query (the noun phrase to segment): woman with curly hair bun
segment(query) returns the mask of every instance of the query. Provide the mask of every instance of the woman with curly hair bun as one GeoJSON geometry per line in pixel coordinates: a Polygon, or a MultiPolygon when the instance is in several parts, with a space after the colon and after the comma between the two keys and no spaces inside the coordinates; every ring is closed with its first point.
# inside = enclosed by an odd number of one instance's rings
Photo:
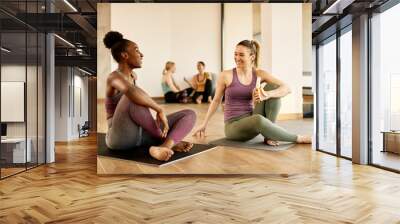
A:
{"type": "Polygon", "coordinates": [[[143,55],[140,51],[138,45],[132,41],[123,38],[122,33],[111,31],[105,35],[103,41],[106,47],[111,50],[111,53],[114,59],[118,64],[118,69],[110,73],[107,78],[105,103],[107,115],[108,129],[106,137],[106,144],[110,149],[119,150],[128,150],[140,146],[149,146],[149,153],[154,159],[165,161],[169,160],[175,151],[189,151],[194,145],[181,140],[192,130],[196,120],[196,115],[194,111],[186,109],[173,113],[169,115],[165,115],[163,109],[143,90],[135,84],[136,76],[133,72],[134,69],[141,68],[142,64],[143,55]],[[150,112],[150,109],[157,113],[155,121],[150,112]]]}

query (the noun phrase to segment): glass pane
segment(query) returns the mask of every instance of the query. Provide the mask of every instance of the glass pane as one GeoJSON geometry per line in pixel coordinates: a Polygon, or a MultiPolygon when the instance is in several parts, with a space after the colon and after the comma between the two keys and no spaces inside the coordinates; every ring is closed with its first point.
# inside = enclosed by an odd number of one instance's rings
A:
{"type": "Polygon", "coordinates": [[[26,160],[30,161],[31,151],[26,150],[26,134],[25,111],[26,68],[26,32],[21,32],[17,33],[1,33],[1,45],[5,50],[1,50],[1,108],[2,136],[1,145],[2,177],[8,176],[16,173],[25,170],[26,160]]]}
{"type": "Polygon", "coordinates": [[[38,110],[38,145],[38,164],[42,164],[45,163],[45,61],[46,57],[45,50],[45,35],[41,33],[38,36],[39,41],[38,42],[38,75],[37,79],[38,85],[38,106],[37,104],[38,110]]]}
{"type": "Polygon", "coordinates": [[[336,153],[336,41],[334,37],[333,40],[325,44],[319,46],[318,51],[318,64],[319,68],[318,75],[318,103],[319,107],[318,112],[319,137],[318,142],[319,149],[325,151],[332,153],[336,153]]]}
{"type": "Polygon", "coordinates": [[[37,85],[38,77],[37,78],[38,72],[38,36],[36,32],[27,33],[27,61],[27,93],[26,97],[27,109],[27,135],[28,149],[30,157],[27,164],[28,168],[33,167],[37,165],[38,155],[38,147],[37,136],[38,128],[37,109],[38,98],[37,93],[38,89],[37,85]]]}
{"type": "Polygon", "coordinates": [[[371,102],[372,108],[371,118],[372,122],[372,163],[393,169],[400,170],[400,105],[398,97],[400,94],[400,64],[398,60],[398,52],[400,52],[400,30],[395,28],[400,20],[400,4],[380,14],[376,15],[372,18],[372,66],[372,78],[371,82],[372,100],[371,102]]]}
{"type": "MultiPolygon", "coordinates": [[[[22,23],[6,14],[0,12],[0,18],[6,22],[2,22],[1,33],[1,107],[1,122],[3,127],[1,145],[2,177],[4,177],[26,170],[26,163],[30,158],[30,151],[27,151],[26,130],[25,108],[27,61],[26,26],[22,23]]],[[[26,9],[26,1],[10,5],[16,13],[16,17],[20,16],[26,9]]],[[[2,1],[2,6],[7,3],[2,1]]]]}
{"type": "Polygon", "coordinates": [[[340,62],[341,66],[340,89],[340,108],[341,130],[341,155],[351,158],[352,156],[352,34],[351,30],[343,34],[340,38],[340,62]]]}
{"type": "Polygon", "coordinates": [[[14,17],[11,17],[7,14],[0,12],[1,51],[1,79],[2,95],[1,99],[2,125],[2,142],[0,150],[0,159],[1,177],[7,176],[34,166],[45,161],[44,137],[45,113],[44,103],[45,95],[44,75],[45,55],[45,36],[33,28],[38,21],[37,13],[45,13],[45,0],[38,1],[34,1],[0,1],[0,7],[12,13],[14,17]],[[28,25],[22,21],[28,21],[32,26],[28,25]]]}

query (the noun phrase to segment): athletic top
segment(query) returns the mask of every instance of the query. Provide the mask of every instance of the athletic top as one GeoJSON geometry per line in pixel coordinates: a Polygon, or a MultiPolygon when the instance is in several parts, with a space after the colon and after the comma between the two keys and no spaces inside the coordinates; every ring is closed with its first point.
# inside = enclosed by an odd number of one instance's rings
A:
{"type": "Polygon", "coordinates": [[[197,75],[195,76],[196,86],[197,87],[196,90],[198,92],[204,92],[205,90],[205,86],[207,79],[211,79],[209,73],[205,72],[207,73],[204,73],[204,77],[203,80],[199,80],[199,75],[197,75]]]}
{"type": "Polygon", "coordinates": [[[233,118],[235,118],[245,114],[251,114],[253,110],[252,99],[252,92],[256,86],[256,82],[257,78],[255,69],[253,69],[252,76],[252,82],[248,85],[241,84],[238,78],[236,68],[232,69],[233,75],[232,82],[225,90],[225,101],[224,120],[225,122],[233,118]]]}
{"type": "MultiPolygon", "coordinates": [[[[105,99],[105,106],[107,114],[107,119],[111,118],[113,115],[116,109],[117,105],[123,94],[123,93],[118,91],[118,93],[112,96],[107,96],[105,99]]],[[[132,79],[133,77],[133,85],[135,85],[135,79],[133,75],[131,74],[132,79]]],[[[117,72],[117,73],[123,75],[118,69],[117,72]]]]}
{"type": "Polygon", "coordinates": [[[121,93],[123,92],[118,92],[118,93],[110,97],[106,97],[105,102],[105,106],[107,114],[107,119],[111,118],[113,115],[116,109],[117,105],[123,94],[121,93]]]}
{"type": "Polygon", "coordinates": [[[169,93],[167,92],[172,92],[172,90],[166,82],[161,82],[162,89],[164,94],[169,93]]]}

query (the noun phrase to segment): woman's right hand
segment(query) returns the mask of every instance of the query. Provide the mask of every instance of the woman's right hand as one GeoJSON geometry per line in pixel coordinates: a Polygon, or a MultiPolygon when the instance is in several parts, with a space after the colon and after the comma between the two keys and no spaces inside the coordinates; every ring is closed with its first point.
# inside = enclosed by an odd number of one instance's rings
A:
{"type": "Polygon", "coordinates": [[[207,125],[203,124],[202,125],[196,128],[193,135],[194,136],[202,138],[206,136],[205,135],[206,126],[207,125]]]}
{"type": "Polygon", "coordinates": [[[157,120],[158,124],[163,126],[163,129],[160,131],[162,131],[161,136],[162,138],[166,138],[167,135],[169,130],[169,127],[167,118],[162,110],[159,110],[157,113],[157,120]]]}

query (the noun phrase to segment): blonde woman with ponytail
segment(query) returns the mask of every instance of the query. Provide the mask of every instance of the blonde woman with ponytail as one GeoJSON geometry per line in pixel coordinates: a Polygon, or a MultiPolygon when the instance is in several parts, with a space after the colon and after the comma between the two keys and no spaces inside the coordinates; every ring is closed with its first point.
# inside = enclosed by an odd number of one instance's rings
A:
{"type": "Polygon", "coordinates": [[[294,142],[299,143],[311,143],[311,136],[297,135],[289,132],[275,124],[276,119],[280,108],[280,99],[290,93],[289,87],[283,82],[266,71],[259,69],[258,65],[260,46],[256,41],[248,40],[243,40],[236,45],[234,56],[236,67],[230,70],[222,71],[218,78],[215,95],[213,100],[209,107],[205,120],[195,131],[196,136],[204,137],[206,128],[209,121],[217,109],[222,100],[223,95],[225,95],[225,108],[224,112],[225,130],[225,135],[228,139],[240,141],[247,141],[255,137],[260,134],[264,136],[264,143],[270,145],[278,145],[278,141],[294,142]],[[263,88],[259,87],[261,82],[267,83],[263,88]]]}
{"type": "Polygon", "coordinates": [[[176,68],[175,63],[171,61],[167,61],[164,68],[162,78],[161,84],[164,95],[165,102],[168,103],[188,103],[189,100],[188,95],[190,95],[193,90],[190,89],[182,90],[179,87],[175,82],[173,76],[176,70],[176,68]]]}

